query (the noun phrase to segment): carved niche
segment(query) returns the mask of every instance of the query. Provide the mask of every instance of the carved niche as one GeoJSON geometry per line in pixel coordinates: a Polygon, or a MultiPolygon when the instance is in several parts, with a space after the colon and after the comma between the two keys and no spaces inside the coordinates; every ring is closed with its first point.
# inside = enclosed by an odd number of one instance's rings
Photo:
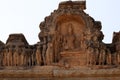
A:
{"type": "MultiPolygon", "coordinates": [[[[48,43],[50,43],[54,46],[52,47],[53,57],[53,61],[54,63],[62,61],[63,64],[65,62],[63,61],[68,61],[67,63],[71,64],[76,63],[75,65],[85,65],[86,63],[86,57],[87,49],[90,47],[94,48],[98,48],[100,44],[101,42],[102,44],[103,35],[101,31],[101,23],[98,21],[96,21],[87,14],[84,12],[85,6],[86,6],[84,2],[80,1],[76,2],[78,1],[71,2],[73,1],[68,1],[59,4],[59,8],[52,13],[51,14],[51,15],[46,17],[45,20],[46,21],[41,22],[40,25],[41,32],[39,33],[39,37],[42,45],[46,46],[46,48],[42,47],[43,51],[46,52],[48,47],[48,43]]],[[[43,54],[46,55],[46,53],[43,54]]]]}
{"type": "Polygon", "coordinates": [[[64,50],[63,48],[64,51],[66,49],[71,50],[76,49],[82,47],[81,45],[80,47],[80,43],[83,37],[82,36],[84,32],[85,28],[86,27],[85,22],[80,15],[67,15],[63,14],[61,17],[61,15],[57,17],[56,21],[55,19],[56,23],[56,32],[59,32],[59,36],[60,34],[61,36],[63,40],[62,39],[63,45],[64,50]]]}

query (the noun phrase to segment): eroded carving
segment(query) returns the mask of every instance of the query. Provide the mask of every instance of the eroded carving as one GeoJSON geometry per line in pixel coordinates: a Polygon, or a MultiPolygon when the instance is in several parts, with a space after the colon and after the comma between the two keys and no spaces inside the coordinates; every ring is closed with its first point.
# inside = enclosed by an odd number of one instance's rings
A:
{"type": "Polygon", "coordinates": [[[68,1],[59,4],[59,8],[52,13],[51,14],[51,15],[46,17],[44,21],[40,23],[40,27],[41,31],[39,35],[40,42],[36,44],[32,45],[29,45],[25,38],[23,34],[10,34],[6,44],[0,41],[0,67],[8,67],[12,66],[17,67],[27,67],[27,68],[35,66],[44,66],[57,65],[69,68],[75,66],[86,66],[90,67],[97,66],[111,66],[115,65],[116,66],[120,65],[120,32],[114,32],[113,35],[113,40],[111,44],[106,44],[102,42],[104,36],[101,30],[102,26],[100,21],[96,21],[82,10],[85,9],[85,2],[78,1],[76,2],[68,1]]]}

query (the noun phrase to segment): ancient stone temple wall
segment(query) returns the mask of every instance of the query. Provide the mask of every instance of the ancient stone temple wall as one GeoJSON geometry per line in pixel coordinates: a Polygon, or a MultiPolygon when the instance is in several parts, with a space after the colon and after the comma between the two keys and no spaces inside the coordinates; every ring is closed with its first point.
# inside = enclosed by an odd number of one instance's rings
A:
{"type": "MultiPolygon", "coordinates": [[[[119,43],[115,42],[114,39],[116,40],[118,39],[118,36],[113,38],[113,43],[112,43],[109,45],[113,47],[111,48],[110,48],[104,43],[102,41],[104,37],[104,36],[101,30],[102,26],[100,21],[95,21],[94,19],[84,12],[85,7],[86,9],[85,3],[84,1],[79,2],[75,1],[74,2],[70,1],[66,2],[63,2],[59,4],[59,8],[52,13],[51,14],[51,15],[45,18],[45,21],[41,22],[40,27],[41,31],[39,35],[41,42],[45,48],[43,48],[45,52],[46,49],[46,55],[48,55],[47,46],[49,51],[49,48],[48,44],[51,44],[52,46],[50,51],[52,56],[52,59],[53,63],[65,64],[64,65],[68,63],[73,65],[76,64],[84,66],[89,65],[111,65],[119,65],[118,52],[117,50],[119,50],[119,43]],[[74,56],[79,55],[76,57],[74,56]],[[82,58],[80,57],[81,55],[82,57],[82,58]],[[115,39],[116,37],[117,39],[115,39]],[[76,59],[78,60],[75,60],[76,59]]],[[[46,63],[47,65],[47,62],[46,63]]]]}
{"type": "Polygon", "coordinates": [[[29,45],[25,38],[23,34],[13,34],[9,35],[9,37],[6,43],[7,44],[0,42],[0,65],[2,68],[12,66],[18,67],[17,66],[23,67],[40,66],[62,66],[66,67],[81,66],[85,66],[89,67],[94,66],[119,66],[120,64],[120,32],[114,32],[113,37],[113,42],[110,44],[106,44],[102,41],[104,37],[104,36],[101,30],[102,26],[100,21],[95,21],[92,17],[85,13],[86,6],[86,2],[84,1],[67,1],[65,2],[61,2],[59,5],[58,9],[51,13],[49,16],[45,17],[44,21],[40,23],[40,28],[41,32],[39,33],[39,37],[40,41],[36,44],[32,45],[29,45]]]}
{"type": "Polygon", "coordinates": [[[2,57],[1,56],[1,61],[0,62],[1,62],[0,66],[6,67],[11,66],[29,66],[30,65],[31,67],[34,62],[32,59],[33,54],[35,54],[34,48],[31,47],[26,40],[23,34],[12,34],[10,35],[9,36],[9,37],[6,43],[2,49],[0,50],[2,50],[0,54],[2,57]]]}

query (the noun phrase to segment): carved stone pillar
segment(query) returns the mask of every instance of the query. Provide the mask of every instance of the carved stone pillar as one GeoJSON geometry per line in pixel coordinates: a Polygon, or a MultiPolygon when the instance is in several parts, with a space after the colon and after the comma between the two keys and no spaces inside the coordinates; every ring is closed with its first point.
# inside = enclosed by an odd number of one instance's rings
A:
{"type": "Polygon", "coordinates": [[[109,53],[108,56],[108,64],[111,65],[112,63],[112,62],[111,59],[112,61],[111,54],[112,53],[109,53]]]}
{"type": "Polygon", "coordinates": [[[97,65],[99,61],[99,50],[97,49],[95,49],[95,65],[97,65]]]}
{"type": "Polygon", "coordinates": [[[17,55],[16,50],[13,54],[13,66],[16,66],[16,59],[17,55]]]}
{"type": "Polygon", "coordinates": [[[47,41],[45,37],[44,38],[43,47],[42,52],[42,56],[44,65],[46,65],[46,57],[45,59],[46,54],[47,44],[46,45],[47,41]]]}
{"type": "MultiPolygon", "coordinates": [[[[27,55],[25,51],[24,58],[23,65],[26,66],[27,66],[27,55]]],[[[24,53],[24,52],[23,51],[23,53],[24,53]]]]}
{"type": "Polygon", "coordinates": [[[96,53],[95,53],[93,48],[91,48],[91,56],[90,65],[95,65],[96,63],[96,59],[95,61],[96,57],[95,59],[96,56],[96,53]]]}
{"type": "Polygon", "coordinates": [[[36,55],[35,57],[36,53],[34,48],[32,51],[31,60],[32,64],[31,62],[32,66],[35,66],[36,60],[36,55]]]}
{"type": "Polygon", "coordinates": [[[118,52],[117,55],[117,60],[119,66],[120,64],[120,52],[118,52]]]}
{"type": "Polygon", "coordinates": [[[31,56],[29,54],[28,59],[28,67],[32,66],[31,65],[31,56]]]}
{"type": "Polygon", "coordinates": [[[113,59],[113,65],[117,65],[117,53],[116,52],[112,55],[113,59]]]}
{"type": "Polygon", "coordinates": [[[7,66],[7,58],[8,50],[6,49],[4,49],[3,54],[3,66],[7,66]]]}
{"type": "Polygon", "coordinates": [[[9,49],[8,48],[7,59],[7,66],[10,66],[10,55],[9,57],[10,53],[9,49]]]}
{"type": "Polygon", "coordinates": [[[99,65],[104,65],[105,61],[105,59],[106,53],[104,49],[102,49],[101,51],[100,49],[99,61],[99,65]]]}
{"type": "Polygon", "coordinates": [[[111,60],[112,62],[111,53],[108,49],[106,55],[106,57],[107,55],[106,60],[107,65],[111,65],[112,64],[111,60]]]}
{"type": "Polygon", "coordinates": [[[20,65],[23,66],[24,60],[24,55],[22,53],[20,56],[20,65]]]}
{"type": "Polygon", "coordinates": [[[90,62],[90,52],[87,48],[86,59],[87,66],[89,66],[90,62]]]}
{"type": "Polygon", "coordinates": [[[28,66],[31,67],[32,65],[32,57],[33,51],[30,47],[28,50],[28,66]]]}
{"type": "Polygon", "coordinates": [[[2,66],[3,54],[2,50],[0,48],[0,66],[2,66]]]}
{"type": "Polygon", "coordinates": [[[26,49],[24,48],[22,48],[22,51],[20,57],[20,65],[23,66],[25,65],[25,59],[26,49]]]}
{"type": "Polygon", "coordinates": [[[36,64],[40,66],[42,62],[41,53],[40,46],[38,46],[36,52],[36,64]]]}
{"type": "Polygon", "coordinates": [[[14,66],[18,66],[19,62],[19,58],[17,57],[19,57],[18,52],[19,54],[19,48],[17,47],[16,46],[15,51],[13,55],[13,62],[14,66]]]}
{"type": "Polygon", "coordinates": [[[46,53],[46,63],[47,65],[51,65],[53,62],[53,47],[52,43],[48,43],[48,47],[46,53]]]}
{"type": "Polygon", "coordinates": [[[58,62],[58,57],[59,45],[59,41],[57,36],[59,35],[55,35],[54,42],[54,57],[55,57],[54,61],[57,62],[58,62]]]}
{"type": "Polygon", "coordinates": [[[12,66],[13,64],[13,59],[12,61],[13,57],[13,48],[10,47],[9,50],[8,54],[9,60],[9,65],[7,66],[12,66]]]}
{"type": "Polygon", "coordinates": [[[93,48],[89,47],[87,50],[87,65],[91,65],[89,66],[93,65],[93,62],[95,58],[94,57],[94,52],[93,48]]]}
{"type": "Polygon", "coordinates": [[[22,48],[19,48],[18,57],[18,66],[21,66],[21,58],[22,48]]]}

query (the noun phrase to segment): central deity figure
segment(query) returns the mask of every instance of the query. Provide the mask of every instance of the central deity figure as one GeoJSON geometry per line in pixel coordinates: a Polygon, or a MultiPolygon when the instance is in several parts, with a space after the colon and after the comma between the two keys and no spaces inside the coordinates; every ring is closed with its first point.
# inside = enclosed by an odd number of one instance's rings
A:
{"type": "Polygon", "coordinates": [[[68,33],[66,37],[66,48],[69,50],[73,50],[74,48],[74,43],[75,37],[73,33],[73,27],[71,23],[69,23],[67,27],[68,27],[68,32],[66,33],[68,33]]]}

